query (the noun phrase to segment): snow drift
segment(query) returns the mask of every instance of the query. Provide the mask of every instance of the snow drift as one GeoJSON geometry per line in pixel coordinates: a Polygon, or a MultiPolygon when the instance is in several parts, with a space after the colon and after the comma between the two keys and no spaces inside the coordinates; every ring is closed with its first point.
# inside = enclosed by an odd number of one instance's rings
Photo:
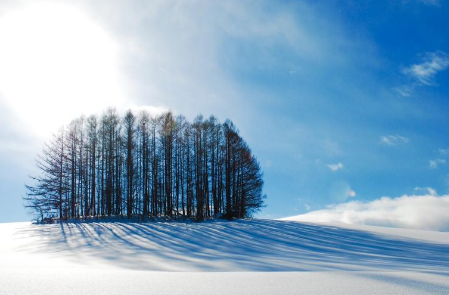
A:
{"type": "MultiPolygon", "coordinates": [[[[431,241],[410,240],[340,227],[271,220],[240,220],[236,221],[213,221],[202,223],[185,223],[167,222],[145,223],[76,223],[38,225],[24,224],[11,229],[14,234],[12,240],[19,244],[21,253],[35,253],[49,255],[44,267],[62,259],[84,264],[108,265],[115,267],[138,270],[159,271],[293,271],[391,269],[434,269],[438,267],[449,270],[449,234],[443,233],[447,245],[436,244],[431,241]]],[[[12,266],[17,260],[11,255],[2,255],[3,265],[10,261],[12,266]]],[[[412,231],[414,237],[419,237],[420,232],[412,231]]],[[[0,224],[0,229],[9,228],[5,224],[0,224]]]]}
{"type": "Polygon", "coordinates": [[[449,233],[401,229],[390,235],[385,234],[381,227],[376,232],[365,226],[365,231],[335,226],[271,220],[239,220],[235,221],[215,221],[200,223],[157,222],[153,223],[78,223],[35,225],[28,223],[0,224],[0,294],[150,294],[262,294],[433,294],[449,294],[449,233]]]}

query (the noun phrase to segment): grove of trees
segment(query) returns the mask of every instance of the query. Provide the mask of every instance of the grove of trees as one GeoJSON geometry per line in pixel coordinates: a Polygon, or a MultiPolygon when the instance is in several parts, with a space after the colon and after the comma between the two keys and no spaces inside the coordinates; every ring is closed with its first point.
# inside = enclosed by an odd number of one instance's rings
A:
{"type": "Polygon", "coordinates": [[[144,111],[135,116],[130,110],[122,118],[115,109],[109,109],[100,117],[94,116],[77,118],[63,128],[46,143],[42,153],[37,157],[38,176],[31,178],[32,184],[27,185],[26,207],[33,209],[37,218],[62,220],[114,216],[145,219],[160,217],[176,218],[184,217],[200,221],[206,218],[222,216],[228,218],[250,217],[264,205],[263,184],[262,174],[259,163],[233,124],[228,120],[221,125],[213,115],[208,120],[198,115],[191,124],[181,115],[175,117],[171,111],[155,117],[144,111]]]}

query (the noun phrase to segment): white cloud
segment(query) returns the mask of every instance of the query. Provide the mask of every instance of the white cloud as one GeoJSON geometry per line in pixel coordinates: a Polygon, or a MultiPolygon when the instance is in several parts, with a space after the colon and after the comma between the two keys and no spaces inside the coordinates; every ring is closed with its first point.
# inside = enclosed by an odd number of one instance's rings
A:
{"type": "Polygon", "coordinates": [[[336,164],[328,164],[327,167],[333,171],[335,172],[343,168],[345,166],[340,162],[336,164]]]}
{"type": "Polygon", "coordinates": [[[340,222],[352,224],[359,224],[381,226],[395,227],[443,231],[449,231],[449,195],[437,196],[435,190],[428,188],[429,193],[424,195],[406,195],[396,198],[384,197],[368,202],[352,201],[330,206],[326,209],[314,211],[301,215],[289,218],[291,220],[310,222],[340,222]]]}
{"type": "Polygon", "coordinates": [[[380,139],[381,143],[391,146],[397,146],[395,145],[405,144],[409,142],[409,139],[405,137],[398,135],[388,135],[384,136],[380,136],[380,139]]]}
{"type": "Polygon", "coordinates": [[[435,51],[437,52],[426,53],[423,58],[421,63],[411,65],[403,70],[403,73],[408,76],[422,84],[427,85],[435,85],[434,78],[438,72],[446,70],[449,66],[449,55],[441,51],[435,51]]]}
{"type": "Polygon", "coordinates": [[[439,165],[441,165],[446,164],[446,160],[444,159],[438,159],[434,160],[430,160],[429,163],[429,167],[435,169],[436,167],[437,169],[439,165]]]}

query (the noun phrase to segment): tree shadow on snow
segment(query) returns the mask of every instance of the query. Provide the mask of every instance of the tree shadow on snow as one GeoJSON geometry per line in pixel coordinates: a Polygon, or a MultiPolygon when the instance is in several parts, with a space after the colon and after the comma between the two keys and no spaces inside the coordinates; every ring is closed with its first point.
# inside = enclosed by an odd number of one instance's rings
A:
{"type": "Polygon", "coordinates": [[[159,222],[149,223],[68,223],[44,225],[32,225],[20,235],[35,237],[32,244],[26,246],[20,250],[53,253],[65,256],[87,265],[98,259],[116,266],[133,269],[163,271],[291,271],[338,270],[342,271],[363,270],[420,271],[446,275],[449,270],[449,245],[430,243],[409,239],[329,226],[270,220],[239,220],[235,221],[211,221],[200,223],[159,222]]]}

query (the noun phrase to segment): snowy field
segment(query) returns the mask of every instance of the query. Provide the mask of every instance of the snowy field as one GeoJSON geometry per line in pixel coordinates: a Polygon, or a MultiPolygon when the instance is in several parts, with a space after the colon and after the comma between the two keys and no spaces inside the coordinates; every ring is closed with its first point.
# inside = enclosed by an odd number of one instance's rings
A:
{"type": "Polygon", "coordinates": [[[356,226],[329,224],[309,224],[290,221],[268,220],[242,220],[234,222],[216,221],[201,223],[168,223],[164,222],[140,224],[130,223],[81,223],[42,225],[33,225],[29,223],[0,223],[0,294],[215,294],[445,294],[449,294],[449,233],[364,226],[356,226]]]}

